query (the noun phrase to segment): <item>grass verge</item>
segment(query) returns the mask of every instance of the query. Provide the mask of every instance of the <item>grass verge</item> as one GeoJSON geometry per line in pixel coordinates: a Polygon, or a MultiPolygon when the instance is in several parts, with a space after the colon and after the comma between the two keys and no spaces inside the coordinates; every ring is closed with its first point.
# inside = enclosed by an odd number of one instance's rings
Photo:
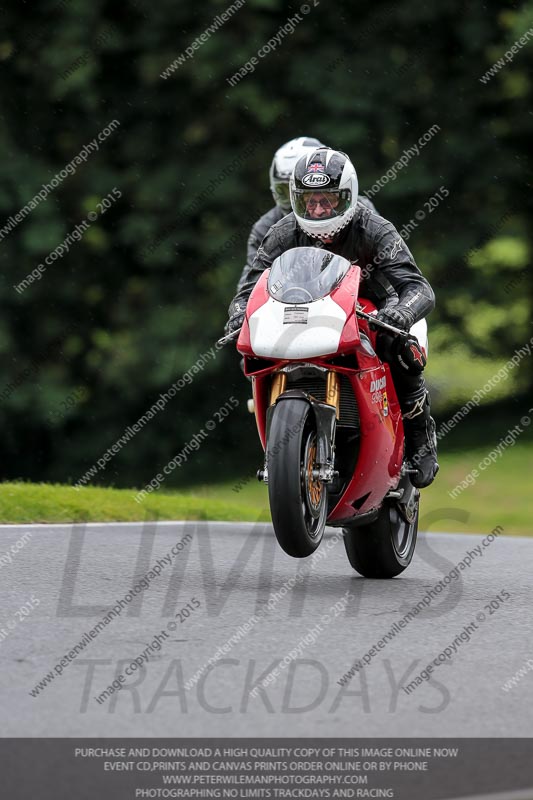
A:
{"type": "MultiPolygon", "coordinates": [[[[135,491],[92,487],[76,490],[69,486],[15,482],[0,486],[0,522],[7,523],[109,521],[142,521],[146,519],[269,521],[267,488],[250,476],[245,476],[242,481],[199,487],[185,491],[157,492],[150,495],[140,505],[134,501],[135,491]]],[[[421,529],[486,533],[501,524],[506,534],[533,536],[531,517],[531,469],[533,462],[533,448],[526,444],[517,444],[504,451],[498,461],[482,471],[475,484],[466,489],[454,499],[448,495],[487,455],[487,448],[470,450],[463,453],[448,453],[440,457],[441,470],[434,484],[422,492],[421,529]]]]}

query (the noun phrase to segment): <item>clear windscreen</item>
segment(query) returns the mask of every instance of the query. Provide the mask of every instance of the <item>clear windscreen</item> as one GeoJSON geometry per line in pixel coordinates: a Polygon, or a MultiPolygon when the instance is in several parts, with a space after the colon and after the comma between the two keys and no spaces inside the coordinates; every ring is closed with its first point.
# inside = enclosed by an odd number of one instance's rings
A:
{"type": "Polygon", "coordinates": [[[322,249],[309,247],[293,248],[284,253],[273,262],[268,279],[267,288],[271,297],[283,303],[306,303],[325,297],[337,286],[350,268],[350,263],[347,259],[322,249]]]}

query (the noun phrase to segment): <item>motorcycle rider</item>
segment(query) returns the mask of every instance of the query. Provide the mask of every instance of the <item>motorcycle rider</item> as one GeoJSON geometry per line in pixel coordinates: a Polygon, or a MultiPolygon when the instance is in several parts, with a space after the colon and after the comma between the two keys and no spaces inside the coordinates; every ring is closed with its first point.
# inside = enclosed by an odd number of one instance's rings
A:
{"type": "MultiPolygon", "coordinates": [[[[290,180],[290,198],[293,212],[284,217],[269,230],[263,241],[240,289],[230,305],[226,333],[241,328],[249,295],[263,271],[271,266],[275,258],[290,248],[309,246],[323,247],[361,266],[363,283],[360,294],[376,303],[379,310],[376,318],[408,332],[416,321],[423,319],[434,307],[435,299],[430,283],[423,276],[405,242],[391,223],[358,202],[358,182],[356,172],[347,154],[324,147],[320,147],[298,159],[290,180]]],[[[404,421],[406,457],[414,470],[410,480],[418,488],[426,487],[433,481],[438,469],[434,419],[430,416],[430,400],[422,372],[426,362],[425,355],[415,339],[407,340],[380,333],[377,346],[380,357],[389,363],[404,421]]]]}
{"type": "MultiPolygon", "coordinates": [[[[284,144],[276,151],[269,170],[270,186],[275,205],[255,222],[251,230],[247,244],[247,259],[240,278],[236,290],[238,294],[247,282],[258,249],[264,237],[272,226],[292,211],[289,190],[289,181],[293,168],[300,157],[324,145],[316,138],[302,136],[291,140],[284,144]]],[[[372,210],[377,211],[370,200],[364,197],[359,197],[359,201],[372,210]]]]}

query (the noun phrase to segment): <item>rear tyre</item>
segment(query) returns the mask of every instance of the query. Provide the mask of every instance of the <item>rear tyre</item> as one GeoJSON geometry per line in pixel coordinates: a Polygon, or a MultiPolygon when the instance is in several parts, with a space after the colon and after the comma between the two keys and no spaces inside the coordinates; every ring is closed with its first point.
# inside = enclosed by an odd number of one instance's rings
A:
{"type": "Polygon", "coordinates": [[[375,521],[363,526],[343,529],[345,548],[351,566],[364,577],[382,579],[393,578],[405,570],[411,561],[415,550],[418,527],[419,509],[418,492],[415,505],[407,515],[397,502],[385,501],[375,521]]]}
{"type": "Polygon", "coordinates": [[[316,469],[317,431],[313,409],[306,401],[295,398],[279,401],[273,412],[267,444],[268,488],[271,513],[275,534],[279,544],[288,555],[297,558],[307,557],[315,551],[323,537],[327,515],[327,488],[325,483],[317,479],[312,472],[316,469]]]}

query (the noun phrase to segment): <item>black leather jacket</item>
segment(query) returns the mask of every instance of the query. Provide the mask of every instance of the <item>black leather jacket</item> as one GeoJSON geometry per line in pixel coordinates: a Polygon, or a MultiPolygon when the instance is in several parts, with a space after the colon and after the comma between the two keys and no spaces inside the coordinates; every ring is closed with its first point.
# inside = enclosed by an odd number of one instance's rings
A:
{"type": "Polygon", "coordinates": [[[270,229],[264,239],[251,266],[243,271],[238,292],[229,308],[229,316],[245,310],[249,295],[264,270],[270,267],[275,259],[288,249],[305,246],[319,246],[357,263],[363,271],[363,284],[359,294],[373,301],[379,308],[389,303],[410,307],[415,316],[415,322],[424,317],[433,310],[435,303],[434,293],[429,283],[421,273],[408,247],[392,223],[359,202],[354,218],[335,238],[334,242],[325,244],[308,236],[298,225],[294,214],[286,215],[270,229]]]}
{"type": "Polygon", "coordinates": [[[276,205],[257,220],[253,226],[250,233],[247,244],[247,259],[237,286],[237,293],[239,293],[247,281],[255,257],[263,239],[270,228],[284,217],[285,213],[280,207],[276,205]]]}
{"type": "MultiPolygon", "coordinates": [[[[277,205],[261,216],[253,226],[250,233],[247,244],[247,259],[237,286],[237,293],[239,293],[247,282],[257,252],[264,238],[271,227],[282,219],[287,214],[277,205]]],[[[376,209],[372,202],[366,197],[360,196],[358,201],[364,206],[377,213],[376,209]]]]}

